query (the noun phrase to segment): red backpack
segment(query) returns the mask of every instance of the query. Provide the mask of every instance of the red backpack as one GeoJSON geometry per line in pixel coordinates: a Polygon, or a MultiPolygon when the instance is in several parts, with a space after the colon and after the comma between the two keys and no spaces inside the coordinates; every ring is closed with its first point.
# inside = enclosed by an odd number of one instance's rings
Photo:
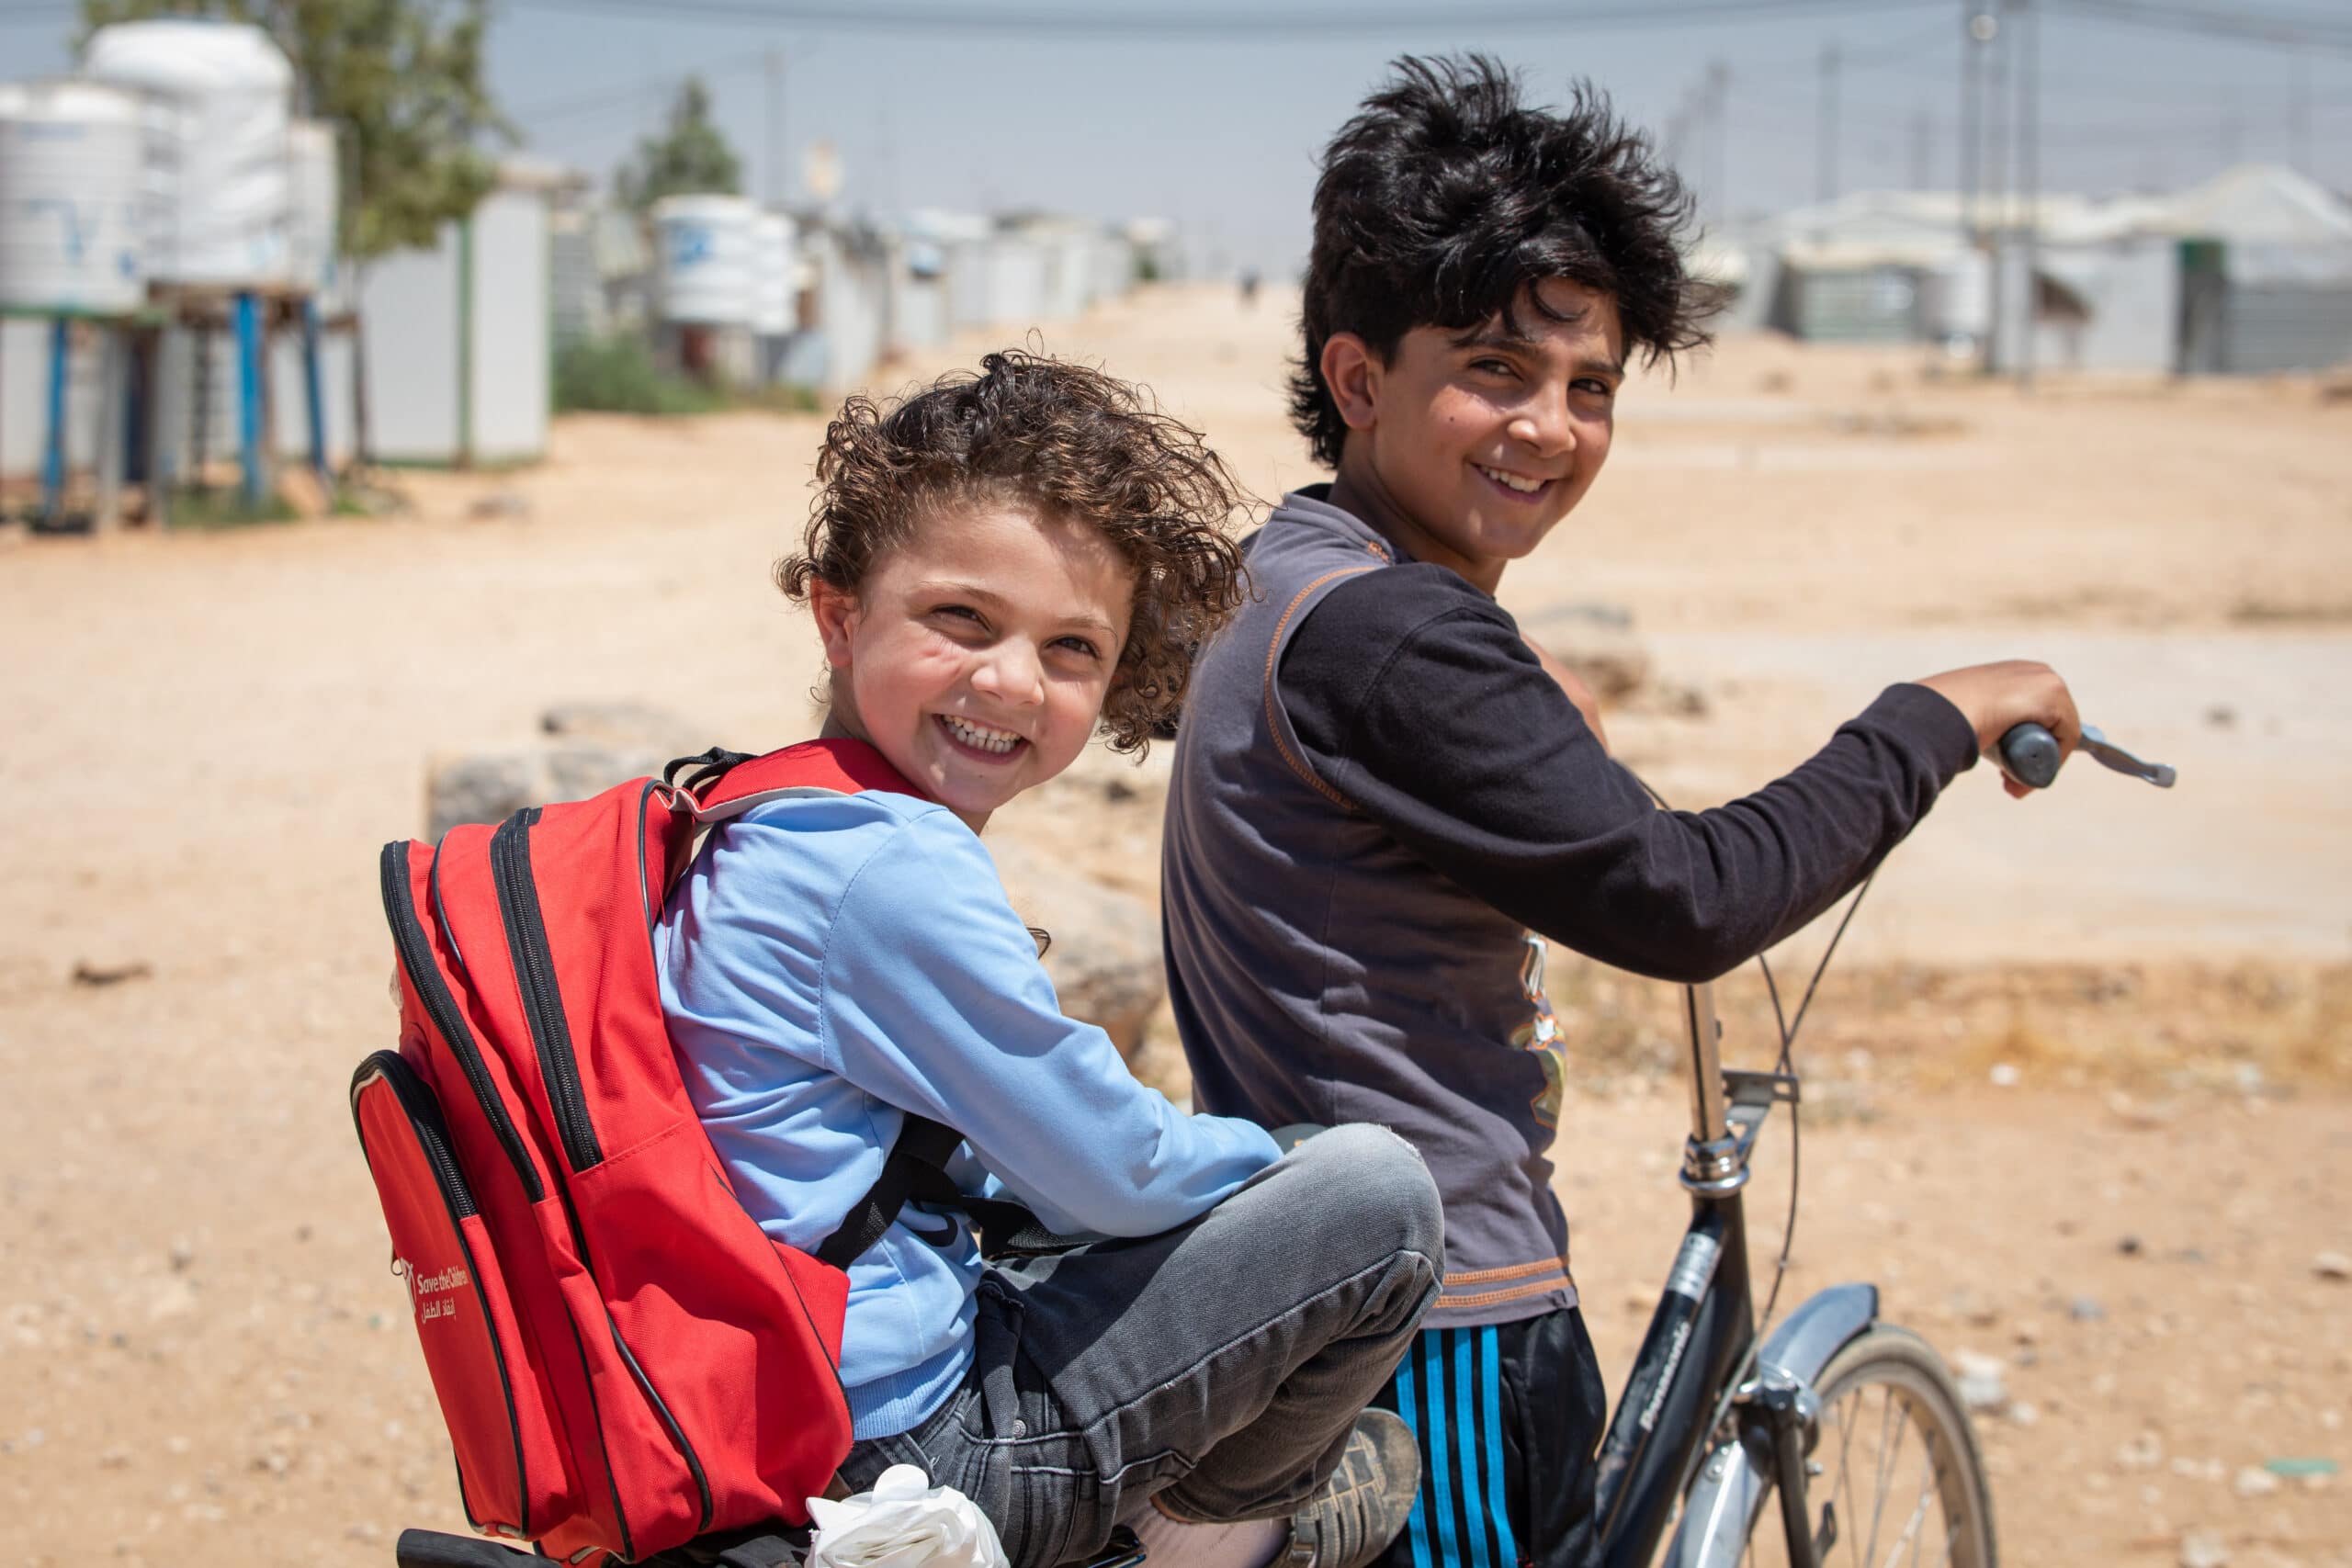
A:
{"type": "Polygon", "coordinates": [[[852,1438],[838,1369],[849,1261],[878,1237],[907,1198],[948,1195],[937,1169],[957,1135],[912,1116],[875,1189],[814,1256],[770,1240],[741,1204],[688,1100],[665,1027],[651,941],[669,890],[688,863],[700,829],[795,793],[916,792],[869,746],[822,739],[755,759],[714,750],[684,784],[639,779],[584,801],[525,809],[500,825],[453,828],[439,844],[389,843],[381,855],[382,897],[399,958],[400,1049],[372,1054],[354,1075],[351,1104],[454,1448],[465,1514],[476,1528],[579,1564],[601,1552],[631,1562],[708,1532],[807,1520],[804,1498],[824,1493],[852,1438]]]}

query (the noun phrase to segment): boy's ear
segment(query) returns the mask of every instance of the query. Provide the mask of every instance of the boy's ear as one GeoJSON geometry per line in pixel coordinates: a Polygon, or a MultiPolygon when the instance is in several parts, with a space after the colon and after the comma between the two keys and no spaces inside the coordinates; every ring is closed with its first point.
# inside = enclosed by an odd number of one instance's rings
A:
{"type": "Polygon", "coordinates": [[[1328,337],[1320,355],[1318,367],[1341,420],[1351,430],[1368,429],[1374,423],[1383,365],[1365,341],[1355,333],[1341,332],[1328,337]]]}
{"type": "Polygon", "coordinates": [[[857,603],[853,593],[814,578],[809,584],[809,605],[829,666],[837,669],[847,667],[851,660],[852,637],[857,614],[857,603]]]}

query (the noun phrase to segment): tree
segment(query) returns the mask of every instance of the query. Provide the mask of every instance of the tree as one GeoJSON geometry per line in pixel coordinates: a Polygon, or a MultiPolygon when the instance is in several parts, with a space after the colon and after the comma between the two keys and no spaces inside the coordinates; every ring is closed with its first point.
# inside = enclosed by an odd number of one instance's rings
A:
{"type": "Polygon", "coordinates": [[[616,175],[616,194],[623,204],[641,213],[663,197],[679,194],[739,194],[741,187],[741,159],[710,119],[711,96],[700,76],[691,74],[682,83],[663,133],[640,139],[636,156],[616,175]]]}
{"type": "Polygon", "coordinates": [[[486,139],[512,134],[492,102],[483,76],[489,0],[81,0],[85,34],[109,23],[170,15],[202,15],[255,23],[266,29],[292,61],[301,112],[335,123],[341,147],[344,190],[343,249],[363,262],[402,247],[433,245],[443,222],[469,213],[493,183],[493,165],[481,148],[486,139]]]}

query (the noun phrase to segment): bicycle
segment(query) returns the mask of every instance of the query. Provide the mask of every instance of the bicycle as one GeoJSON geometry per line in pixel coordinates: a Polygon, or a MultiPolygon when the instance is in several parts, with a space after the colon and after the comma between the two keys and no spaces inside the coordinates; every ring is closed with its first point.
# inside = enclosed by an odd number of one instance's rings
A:
{"type": "MultiPolygon", "coordinates": [[[[1602,1442],[1597,1493],[1604,1568],[1727,1568],[1776,1543],[1757,1538],[1770,1502],[1780,1499],[1778,1546],[1789,1568],[1824,1568],[1838,1561],[1996,1568],[1997,1551],[1991,1494],[1967,1410],[1941,1359],[1919,1335],[1881,1320],[1875,1285],[1845,1283],[1816,1292],[1772,1326],[1779,1272],[1759,1319],[1754,1304],[1743,1198],[1753,1147],[1774,1106],[1789,1104],[1793,1126],[1802,1094],[1791,1051],[1814,991],[1869,885],[1866,880],[1832,937],[1792,1021],[1781,1016],[1778,989],[1765,970],[1782,1043],[1773,1072],[1724,1069],[1710,986],[1685,987],[1684,1010],[1693,1081],[1692,1122],[1679,1179],[1691,1195],[1694,1212],[1602,1442]],[[1827,1479],[1829,1495],[1814,1510],[1817,1479],[1827,1479]]],[[[2000,739],[2005,771],[2037,789],[2055,781],[2061,749],[2046,728],[2021,724],[2000,739]]],[[[2080,749],[2106,766],[2169,788],[2175,770],[2141,761],[2086,726],[2080,749]]]]}
{"type": "MultiPolygon", "coordinates": [[[[1802,1104],[1792,1045],[1819,982],[1870,885],[1866,878],[1833,935],[1793,1015],[1780,1021],[1781,1055],[1770,1073],[1724,1068],[1711,986],[1685,987],[1684,1010],[1693,1081],[1692,1121],[1679,1178],[1694,1210],[1601,1444],[1597,1493],[1602,1568],[1726,1568],[1750,1560],[1768,1504],[1778,1496],[1786,1568],[1834,1568],[1840,1549],[1859,1544],[1861,1563],[1997,1568],[1991,1493],[1965,1406],[1941,1359],[1919,1335],[1881,1320],[1875,1285],[1848,1282],[1815,1293],[1774,1325],[1770,1318],[1788,1258],[1786,1239],[1760,1315],[1754,1303],[1743,1197],[1754,1147],[1774,1106],[1802,1104]],[[1917,1431],[1917,1493],[1898,1513],[1890,1552],[1881,1555],[1890,1488],[1911,1472],[1905,1447],[1917,1431]],[[1864,1524],[1853,1463],[1860,1450],[1875,1495],[1864,1524]],[[1929,1513],[1940,1517],[1940,1552],[1928,1553],[1929,1513]],[[1813,1481],[1836,1473],[1816,1517],[1813,1481]]],[[[669,1568],[790,1568],[807,1549],[805,1530],[730,1541],[711,1537],[659,1558],[669,1568]]],[[[401,1568],[511,1568],[528,1557],[492,1542],[410,1529],[397,1545],[401,1568]]],[[[2055,781],[2061,748],[2046,728],[2021,724],[2000,739],[2005,771],[2037,789],[2055,781]]],[[[2085,726],[2080,749],[2109,767],[2169,788],[2175,770],[2142,761],[2085,726]]],[[[1072,1568],[1138,1568],[1146,1560],[1130,1531],[1120,1529],[1107,1549],[1072,1568]]],[[[1781,1003],[1766,965],[1776,1017],[1781,1003]]]]}

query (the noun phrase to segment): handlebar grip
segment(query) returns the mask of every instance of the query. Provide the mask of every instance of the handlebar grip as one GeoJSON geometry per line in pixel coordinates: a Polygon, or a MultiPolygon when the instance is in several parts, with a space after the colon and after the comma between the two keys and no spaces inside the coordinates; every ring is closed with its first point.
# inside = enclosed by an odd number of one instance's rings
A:
{"type": "Polygon", "coordinates": [[[2010,776],[2033,789],[2048,788],[2056,779],[2062,760],[2062,750],[2053,733],[2044,726],[2030,721],[2016,725],[2003,734],[1996,745],[2002,766],[2010,776]]]}

